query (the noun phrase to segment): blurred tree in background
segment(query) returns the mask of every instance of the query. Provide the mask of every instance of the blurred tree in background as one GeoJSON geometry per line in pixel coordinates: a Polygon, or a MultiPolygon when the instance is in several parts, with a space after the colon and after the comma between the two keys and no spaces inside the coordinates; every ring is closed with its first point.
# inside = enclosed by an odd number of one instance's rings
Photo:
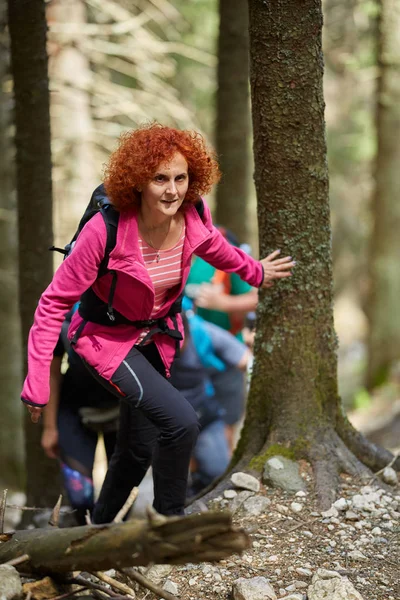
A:
{"type": "Polygon", "coordinates": [[[375,164],[375,182],[373,198],[372,215],[373,225],[370,240],[369,268],[370,274],[370,294],[368,299],[367,312],[369,318],[368,359],[366,374],[366,384],[368,389],[372,389],[378,385],[387,382],[392,368],[400,366],[400,207],[399,199],[400,183],[400,3],[396,0],[379,0],[378,5],[378,71],[376,95],[376,124],[377,152],[375,164]]]}
{"type": "MultiPolygon", "coordinates": [[[[26,347],[28,335],[39,297],[52,278],[52,255],[47,251],[52,242],[52,192],[48,80],[47,69],[45,8],[42,0],[8,0],[8,20],[11,43],[11,66],[14,85],[15,113],[16,180],[18,208],[19,264],[19,305],[22,333],[22,348],[26,370],[26,347]]],[[[59,468],[56,462],[46,458],[40,447],[41,428],[31,423],[29,414],[25,409],[26,489],[29,506],[45,506],[57,498],[60,488],[58,477],[59,468]]]]}
{"type": "Polygon", "coordinates": [[[22,406],[18,400],[20,394],[22,369],[21,364],[21,342],[18,310],[17,259],[18,240],[17,229],[16,200],[15,196],[12,139],[12,103],[9,52],[9,40],[6,28],[7,6],[6,0],[0,0],[0,176],[0,269],[2,288],[0,299],[0,327],[2,339],[0,346],[0,402],[1,406],[0,421],[0,458],[2,466],[0,476],[0,489],[4,487],[18,489],[22,486],[23,463],[23,443],[21,419],[22,406]]]}
{"type": "Polygon", "coordinates": [[[249,242],[249,213],[248,209],[250,168],[250,109],[249,86],[249,53],[248,10],[247,1],[219,0],[219,11],[220,19],[218,43],[218,52],[216,112],[216,147],[223,176],[217,188],[216,199],[216,222],[227,227],[235,233],[241,242],[249,242]]]}

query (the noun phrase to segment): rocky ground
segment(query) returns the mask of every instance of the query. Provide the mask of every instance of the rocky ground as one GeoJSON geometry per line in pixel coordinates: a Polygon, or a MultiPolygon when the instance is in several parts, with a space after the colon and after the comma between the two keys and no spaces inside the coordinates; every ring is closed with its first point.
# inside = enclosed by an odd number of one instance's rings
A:
{"type": "MultiPolygon", "coordinates": [[[[281,599],[294,600],[400,600],[400,491],[398,486],[390,489],[372,485],[362,485],[348,477],[342,477],[340,497],[328,511],[321,513],[311,492],[301,490],[294,494],[261,485],[258,489],[258,481],[244,478],[240,487],[235,485],[212,503],[212,508],[232,510],[236,525],[249,531],[252,546],[241,556],[234,556],[217,564],[190,564],[178,567],[154,566],[146,573],[167,590],[187,600],[220,600],[224,599],[245,600],[281,599]],[[244,491],[244,486],[253,488],[244,491]]],[[[304,465],[302,476],[307,483],[307,489],[311,488],[311,476],[304,465]]]]}
{"type": "MultiPolygon", "coordinates": [[[[139,570],[166,591],[185,600],[400,600],[400,490],[395,472],[390,469],[385,474],[386,484],[377,480],[361,483],[346,476],[341,477],[340,497],[329,510],[321,513],[312,492],[313,487],[312,474],[307,463],[299,465],[281,457],[274,457],[267,461],[264,471],[264,485],[249,474],[235,474],[228,489],[210,503],[209,508],[215,510],[229,510],[233,515],[234,523],[249,533],[251,545],[241,556],[235,555],[218,563],[188,564],[183,566],[157,565],[139,570]],[[279,489],[280,484],[291,492],[279,489]]],[[[151,592],[136,588],[136,600],[155,600],[151,592]]],[[[119,576],[111,571],[110,576],[119,576]]]]}

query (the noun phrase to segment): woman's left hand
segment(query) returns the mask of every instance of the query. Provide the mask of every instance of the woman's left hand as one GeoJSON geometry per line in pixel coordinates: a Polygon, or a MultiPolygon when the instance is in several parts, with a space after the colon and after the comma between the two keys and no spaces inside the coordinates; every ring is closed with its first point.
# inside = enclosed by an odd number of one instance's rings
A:
{"type": "Polygon", "coordinates": [[[43,408],[35,407],[27,405],[28,411],[29,411],[31,415],[31,419],[33,423],[38,423],[40,419],[43,408]]]}
{"type": "Polygon", "coordinates": [[[277,279],[290,277],[293,274],[289,271],[295,266],[296,262],[292,260],[292,257],[276,258],[280,255],[280,250],[276,250],[260,261],[264,269],[264,279],[261,288],[267,288],[272,287],[277,279]]]}

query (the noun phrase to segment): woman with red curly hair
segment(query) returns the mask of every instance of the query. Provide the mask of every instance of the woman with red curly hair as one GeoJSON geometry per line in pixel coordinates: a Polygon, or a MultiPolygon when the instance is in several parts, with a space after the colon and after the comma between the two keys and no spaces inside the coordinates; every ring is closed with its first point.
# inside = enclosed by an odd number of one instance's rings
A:
{"type": "Polygon", "coordinates": [[[294,264],[289,257],[278,259],[278,250],[261,261],[254,260],[241,250],[230,245],[213,225],[209,208],[202,198],[219,179],[219,169],[214,156],[198,133],[153,124],[125,134],[106,167],[104,185],[117,219],[116,243],[108,256],[106,270],[102,269],[107,243],[107,228],[104,216],[99,212],[86,223],[78,237],[73,251],[56,272],[51,283],[40,299],[29,338],[28,353],[29,368],[22,395],[34,422],[38,421],[49,396],[49,367],[65,314],[80,299],[80,307],[73,318],[67,335],[92,374],[120,399],[120,425],[116,447],[92,518],[95,523],[111,522],[125,502],[132,488],[139,485],[149,467],[153,466],[154,490],[154,509],[165,515],[183,515],[190,456],[198,434],[197,416],[189,403],[168,381],[171,365],[183,339],[180,300],[189,272],[193,254],[200,256],[218,269],[237,274],[252,286],[268,287],[278,279],[288,277],[294,264]]]}

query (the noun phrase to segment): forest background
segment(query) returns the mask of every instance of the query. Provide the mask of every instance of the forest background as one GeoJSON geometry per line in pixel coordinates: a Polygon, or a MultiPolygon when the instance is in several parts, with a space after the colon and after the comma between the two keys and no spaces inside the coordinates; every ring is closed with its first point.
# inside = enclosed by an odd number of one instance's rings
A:
{"type": "MultiPolygon", "coordinates": [[[[252,177],[250,116],[245,16],[238,14],[220,21],[221,10],[230,4],[213,0],[138,0],[134,2],[99,0],[62,0],[47,2],[53,177],[53,214],[54,244],[61,247],[70,239],[93,189],[101,179],[102,168],[120,133],[152,118],[178,127],[199,129],[217,147],[225,177],[215,198],[209,198],[219,222],[231,228],[257,252],[256,196],[252,177]],[[226,95],[231,98],[232,90],[241,90],[242,101],[228,114],[226,95]],[[223,23],[227,23],[233,46],[221,44],[223,23]],[[238,149],[226,165],[227,147],[238,149]],[[231,56],[229,73],[226,56],[231,56]],[[226,120],[237,123],[233,129],[226,120]]],[[[378,142],[380,138],[379,108],[386,98],[379,88],[379,71],[384,66],[379,48],[383,34],[379,26],[380,3],[367,0],[324,0],[325,97],[331,208],[335,303],[335,326],[339,341],[339,390],[347,411],[358,409],[358,421],[364,428],[363,414],[387,418],[399,408],[399,356],[400,340],[398,303],[400,279],[395,243],[391,255],[380,259],[393,293],[387,294],[383,309],[384,319],[377,316],[373,259],[383,240],[390,242],[399,220],[394,176],[387,181],[384,227],[379,226],[383,202],[379,202],[378,142]],[[393,359],[379,369],[370,363],[377,346],[391,346],[393,359]],[[389,329],[392,339],[385,338],[389,329]]],[[[0,62],[1,66],[0,129],[0,190],[0,269],[2,285],[0,297],[0,330],[2,334],[0,357],[0,391],[2,407],[0,430],[1,487],[21,489],[25,471],[22,409],[18,401],[23,369],[20,316],[18,310],[18,262],[17,207],[14,159],[13,87],[10,72],[10,47],[6,22],[6,2],[0,0],[0,62]]],[[[385,144],[388,149],[395,144],[399,155],[400,137],[394,126],[385,144]]],[[[45,460],[39,447],[32,460],[45,460]]],[[[400,46],[393,64],[400,64],[400,46]]]]}

